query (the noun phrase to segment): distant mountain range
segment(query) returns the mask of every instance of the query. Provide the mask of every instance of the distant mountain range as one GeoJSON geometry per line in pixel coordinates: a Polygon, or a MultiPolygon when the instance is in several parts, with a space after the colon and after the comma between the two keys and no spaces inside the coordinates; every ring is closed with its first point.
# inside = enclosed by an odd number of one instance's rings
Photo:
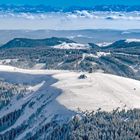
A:
{"type": "MultiPolygon", "coordinates": [[[[59,45],[63,45],[65,42],[66,44],[73,43],[78,44],[78,43],[72,40],[66,38],[50,37],[52,38],[40,39],[36,39],[20,38],[16,38],[12,40],[1,46],[1,49],[5,48],[9,49],[10,48],[26,48],[47,47],[51,47],[59,45]]],[[[89,46],[92,46],[92,49],[100,49],[102,50],[111,49],[109,50],[114,49],[119,49],[135,47],[140,47],[140,39],[126,39],[124,40],[120,40],[113,43],[109,44],[105,46],[99,46],[98,44],[90,43],[89,42],[89,46]]]]}
{"type": "Polygon", "coordinates": [[[140,30],[136,29],[138,30],[0,30],[0,45],[5,44],[10,41],[16,38],[23,38],[38,39],[51,38],[55,36],[55,37],[60,38],[67,38],[76,42],[81,43],[79,44],[96,43],[100,45],[105,44],[106,44],[114,42],[118,40],[124,40],[128,38],[139,38],[140,36],[140,30]]]}
{"type": "Polygon", "coordinates": [[[62,8],[49,6],[41,5],[36,6],[26,5],[19,6],[15,5],[0,5],[0,12],[11,12],[20,13],[18,12],[23,13],[21,12],[28,13],[37,13],[54,12],[72,12],[76,10],[83,10],[100,11],[117,11],[115,12],[121,11],[125,12],[140,11],[140,6],[136,5],[138,6],[133,6],[117,5],[103,5],[88,7],[82,7],[74,6],[67,8],[62,8]]]}

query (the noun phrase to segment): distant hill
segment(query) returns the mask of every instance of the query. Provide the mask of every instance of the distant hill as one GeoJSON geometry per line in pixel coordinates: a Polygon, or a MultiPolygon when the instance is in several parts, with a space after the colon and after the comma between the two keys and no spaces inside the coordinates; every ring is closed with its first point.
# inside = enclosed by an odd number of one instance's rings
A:
{"type": "Polygon", "coordinates": [[[54,37],[61,38],[67,38],[74,41],[78,43],[85,43],[83,44],[92,43],[110,43],[114,42],[118,40],[124,40],[127,38],[139,38],[140,36],[140,30],[104,30],[97,29],[93,30],[56,30],[0,30],[0,46],[1,44],[3,45],[12,40],[15,38],[24,38],[37,39],[41,39],[54,37]]]}
{"type": "Polygon", "coordinates": [[[136,47],[140,47],[140,40],[136,39],[127,39],[125,40],[121,40],[117,41],[106,47],[108,49],[119,49],[122,48],[120,49],[125,48],[136,47]]]}
{"type": "Polygon", "coordinates": [[[12,40],[5,44],[6,45],[1,46],[1,48],[26,48],[24,47],[28,48],[41,47],[45,47],[58,45],[64,43],[76,43],[73,41],[65,38],[61,38],[51,37],[53,38],[41,39],[34,39],[20,38],[16,38],[12,40]]]}

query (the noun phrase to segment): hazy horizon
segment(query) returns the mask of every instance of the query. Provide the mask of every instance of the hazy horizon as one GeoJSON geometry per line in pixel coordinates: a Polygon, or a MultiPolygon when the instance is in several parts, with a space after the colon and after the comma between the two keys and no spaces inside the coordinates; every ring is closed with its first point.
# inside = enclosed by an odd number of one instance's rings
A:
{"type": "Polygon", "coordinates": [[[49,5],[55,7],[60,6],[61,8],[55,11],[55,8],[50,9],[42,6],[34,8],[35,7],[30,7],[26,6],[22,7],[15,7],[13,6],[9,7],[3,6],[1,5],[0,10],[0,29],[13,29],[11,30],[19,29],[19,30],[23,29],[27,30],[30,29],[34,30],[43,29],[67,30],[71,30],[92,29],[110,29],[121,30],[136,29],[140,29],[140,14],[139,7],[128,8],[126,7],[115,7],[117,8],[107,6],[107,9],[106,7],[102,7],[100,12],[100,8],[95,9],[87,10],[86,9],[86,7],[91,7],[99,4],[100,5],[108,5],[112,4],[115,5],[119,4],[132,5],[139,5],[140,1],[136,0],[132,2],[131,0],[116,0],[100,1],[94,0],[96,1],[89,0],[85,1],[81,0],[74,1],[76,0],[68,1],[60,0],[56,1],[52,0],[43,1],[36,1],[30,0],[30,2],[26,0],[23,2],[18,0],[14,1],[6,0],[1,0],[0,4],[13,4],[15,5],[22,4],[26,4],[31,5],[40,4],[49,5]],[[66,8],[73,5],[78,6],[84,6],[85,8],[85,9],[75,9],[71,8],[67,11],[64,11],[60,9],[62,8],[66,8]]]}

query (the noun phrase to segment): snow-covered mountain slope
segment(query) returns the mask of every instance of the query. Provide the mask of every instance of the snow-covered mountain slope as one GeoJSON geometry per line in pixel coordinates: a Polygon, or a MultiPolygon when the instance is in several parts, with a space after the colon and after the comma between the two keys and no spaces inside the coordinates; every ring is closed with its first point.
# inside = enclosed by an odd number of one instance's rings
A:
{"type": "Polygon", "coordinates": [[[106,74],[97,73],[91,74],[87,74],[88,78],[83,80],[81,80],[77,79],[77,78],[79,74],[77,73],[67,73],[65,74],[59,74],[58,77],[62,76],[60,82],[56,83],[57,87],[58,87],[64,90],[64,93],[62,94],[58,97],[58,101],[70,109],[75,110],[76,110],[78,106],[80,108],[83,110],[95,110],[99,108],[101,108],[105,110],[111,110],[114,108],[121,107],[122,109],[125,105],[128,108],[139,108],[140,106],[140,102],[139,104],[140,98],[140,93],[139,95],[140,89],[140,82],[138,81],[133,80],[115,76],[110,75],[106,74]]]}
{"type": "Polygon", "coordinates": [[[5,119],[0,128],[0,137],[5,137],[13,131],[18,131],[15,138],[20,140],[25,138],[29,133],[33,135],[42,127],[53,120],[59,120],[59,122],[65,121],[71,117],[77,112],[78,108],[82,110],[96,110],[101,107],[103,110],[110,111],[118,107],[123,108],[140,108],[140,82],[135,80],[125,78],[101,73],[96,73],[88,74],[90,73],[85,73],[87,77],[86,79],[78,79],[81,73],[77,72],[64,71],[52,70],[31,70],[21,69],[9,66],[0,65],[0,77],[4,79],[6,82],[14,84],[22,84],[28,86],[31,92],[19,98],[16,94],[7,106],[3,107],[0,111],[0,120],[5,119]],[[16,117],[12,118],[10,113],[14,113],[16,117]]]}
{"type": "Polygon", "coordinates": [[[100,42],[102,43],[98,43],[96,44],[100,47],[105,47],[112,44],[111,42],[100,42]]]}
{"type": "Polygon", "coordinates": [[[75,43],[64,43],[57,45],[52,47],[52,48],[61,49],[89,49],[89,46],[87,45],[75,43]]]}
{"type": "Polygon", "coordinates": [[[58,80],[51,76],[51,74],[56,72],[51,71],[27,70],[18,69],[13,67],[5,66],[0,65],[0,77],[2,78],[9,83],[15,84],[28,85],[28,90],[30,90],[30,93],[20,96],[16,95],[10,100],[9,104],[4,107],[0,110],[0,139],[4,139],[8,140],[15,139],[15,138],[19,140],[24,139],[28,133],[30,133],[34,135],[37,131],[50,122],[52,121],[50,120],[55,120],[59,119],[60,122],[66,120],[74,114],[73,111],[69,110],[59,103],[56,99],[61,93],[61,89],[58,89],[52,85],[58,80]],[[10,134],[14,131],[15,134],[17,135],[11,138],[10,139],[10,134]],[[15,132],[19,131],[18,133],[15,132]]]}
{"type": "Polygon", "coordinates": [[[126,39],[127,44],[128,43],[135,42],[140,42],[140,39],[126,39]]]}
{"type": "Polygon", "coordinates": [[[57,101],[65,106],[70,109],[75,110],[79,107],[80,108],[86,110],[91,109],[97,109],[100,107],[108,110],[119,106],[123,108],[125,104],[128,108],[135,108],[140,107],[140,102],[139,104],[140,98],[140,83],[139,81],[121,77],[108,74],[98,73],[84,73],[88,76],[87,77],[86,79],[79,80],[80,73],[78,72],[63,71],[55,70],[29,70],[21,69],[9,66],[2,66],[1,64],[0,69],[0,77],[1,77],[7,80],[5,81],[19,83],[24,83],[32,85],[38,85],[39,88],[34,91],[38,91],[45,83],[49,84],[49,86],[46,86],[46,90],[51,85],[56,88],[62,90],[62,91],[61,95],[57,98],[57,101]],[[13,77],[16,75],[16,78],[13,77]],[[87,101],[89,102],[84,102],[87,101]]]}

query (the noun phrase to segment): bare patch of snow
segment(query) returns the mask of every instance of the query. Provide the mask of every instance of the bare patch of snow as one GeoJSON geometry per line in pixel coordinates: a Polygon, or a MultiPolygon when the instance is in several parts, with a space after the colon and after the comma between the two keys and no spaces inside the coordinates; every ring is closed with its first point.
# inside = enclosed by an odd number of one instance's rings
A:
{"type": "Polygon", "coordinates": [[[106,56],[112,54],[109,52],[98,52],[95,54],[85,54],[84,53],[85,57],[89,57],[100,58],[102,56],[106,56]]]}
{"type": "Polygon", "coordinates": [[[40,63],[36,64],[33,68],[34,69],[43,69],[45,67],[45,63],[40,63]]]}
{"type": "Polygon", "coordinates": [[[73,43],[62,43],[62,44],[54,46],[53,47],[53,48],[60,49],[89,49],[89,46],[83,44],[73,43]]]}
{"type": "Polygon", "coordinates": [[[35,92],[41,88],[45,83],[45,81],[42,81],[42,82],[34,86],[32,86],[28,87],[28,90],[35,92]]]}
{"type": "Polygon", "coordinates": [[[100,47],[105,47],[111,45],[113,43],[107,42],[100,42],[102,43],[98,43],[96,44],[100,47]]]}
{"type": "Polygon", "coordinates": [[[126,39],[125,43],[126,42],[128,43],[135,42],[140,42],[140,39],[126,39]]]}
{"type": "Polygon", "coordinates": [[[97,55],[98,57],[110,55],[110,52],[97,52],[97,55]]]}

